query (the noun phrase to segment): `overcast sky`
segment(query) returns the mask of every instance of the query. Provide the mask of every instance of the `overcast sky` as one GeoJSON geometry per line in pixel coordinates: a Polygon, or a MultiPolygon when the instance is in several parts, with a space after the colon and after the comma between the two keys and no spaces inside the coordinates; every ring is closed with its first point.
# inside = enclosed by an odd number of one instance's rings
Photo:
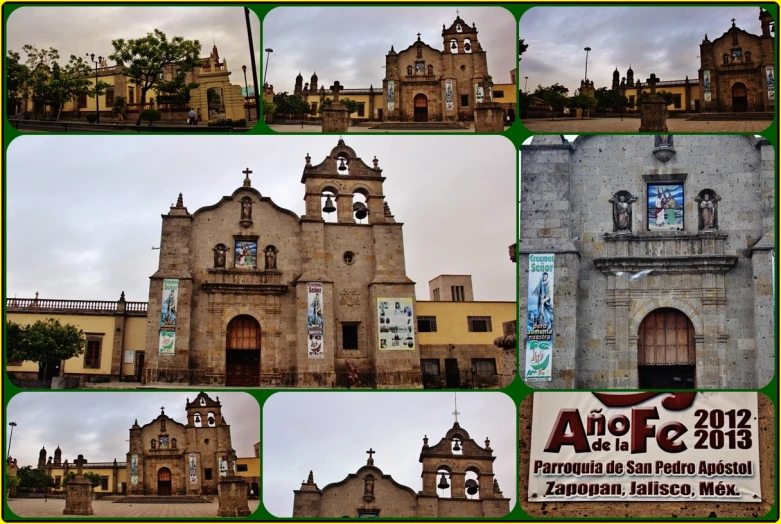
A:
{"type": "MultiPolygon", "coordinates": [[[[340,481],[366,464],[368,456],[364,451],[375,449],[375,466],[398,482],[418,492],[422,489],[419,457],[424,435],[428,435],[430,446],[438,443],[453,426],[454,393],[373,393],[277,393],[264,404],[263,447],[263,497],[266,508],[276,517],[292,516],[293,490],[299,489],[311,469],[320,490],[330,483],[340,481]]],[[[516,406],[505,393],[460,393],[457,397],[460,426],[483,448],[488,437],[495,456],[494,472],[505,497],[511,498],[511,509],[516,501],[516,406]]]]}
{"type": "MultiPolygon", "coordinates": [[[[220,59],[225,58],[231,73],[231,83],[243,86],[242,64],[248,67],[248,80],[251,84],[249,43],[247,35],[245,14],[242,7],[64,7],[48,7],[24,7],[13,11],[7,22],[7,49],[22,53],[22,59],[26,58],[21,47],[26,44],[34,45],[40,49],[53,47],[58,50],[61,57],[60,63],[66,63],[71,55],[83,57],[89,53],[106,57],[113,52],[112,40],[122,38],[126,40],[140,38],[157,28],[163,31],[170,39],[174,36],[181,36],[189,40],[198,40],[202,45],[201,58],[210,55],[213,44],[217,45],[220,59]]],[[[260,68],[259,19],[253,12],[249,12],[258,70],[258,81],[262,83],[260,68]]],[[[108,60],[109,65],[114,65],[114,61],[108,60]]]]}
{"type": "Polygon", "coordinates": [[[737,27],[757,35],[761,34],[758,7],[724,7],[535,7],[525,13],[520,20],[520,36],[529,47],[522,57],[518,75],[522,90],[528,76],[528,91],[532,92],[538,85],[549,86],[558,82],[568,88],[571,96],[579,87],[584,75],[586,54],[583,48],[590,47],[588,55],[588,75],[596,87],[611,87],[613,70],[617,67],[621,77],[625,77],[627,69],[631,66],[634,72],[634,80],[644,82],[653,73],[663,81],[682,80],[688,75],[690,80],[696,82],[700,65],[700,45],[706,33],[712,42],[731,27],[731,19],[735,18],[737,27]]]}
{"type": "MultiPolygon", "coordinates": [[[[246,166],[253,170],[252,185],[263,195],[300,216],[304,213],[304,186],[299,182],[308,152],[314,165],[321,162],[338,142],[335,136],[56,136],[44,134],[17,138],[9,146],[7,156],[6,258],[7,297],[29,298],[38,291],[43,299],[117,300],[124,289],[128,301],[148,301],[149,277],[157,270],[160,244],[161,214],[166,214],[180,192],[190,213],[215,203],[241,186],[246,166]]],[[[510,141],[501,136],[385,136],[349,136],[345,140],[368,165],[376,154],[385,177],[384,193],[397,222],[403,222],[407,275],[418,284],[416,290],[418,299],[428,300],[428,281],[442,274],[472,274],[475,300],[515,301],[515,268],[507,252],[515,237],[516,150],[510,141]]]]}
{"type": "MultiPolygon", "coordinates": [[[[385,56],[393,45],[397,52],[406,49],[417,40],[417,33],[421,33],[421,40],[435,49],[443,50],[442,25],[450,26],[456,18],[456,6],[436,7],[283,7],[272,10],[264,19],[263,48],[273,48],[268,69],[268,82],[274,86],[276,92],[293,91],[297,74],[301,72],[305,83],[309,82],[313,71],[317,72],[319,85],[325,85],[326,89],[337,79],[346,89],[381,87],[384,76],[385,56]]],[[[477,38],[487,55],[489,73],[495,83],[509,83],[510,71],[516,67],[516,18],[502,7],[458,7],[461,18],[471,26],[474,21],[478,32],[477,38]]]]}
{"type": "MultiPolygon", "coordinates": [[[[62,460],[72,462],[81,454],[90,462],[124,462],[129,448],[129,430],[136,419],[142,427],[160,415],[160,406],[165,407],[165,414],[179,423],[187,424],[185,407],[187,398],[193,400],[199,392],[186,393],[132,392],[86,392],[22,393],[12,398],[7,407],[7,422],[16,422],[11,445],[11,456],[17,458],[19,467],[30,465],[36,468],[40,449],[45,446],[48,456],[53,456],[58,444],[62,452],[62,460]]],[[[239,457],[254,457],[254,444],[260,441],[260,409],[256,400],[248,394],[237,392],[206,392],[213,399],[219,396],[225,421],[231,426],[231,442],[239,457]]],[[[11,432],[6,431],[6,446],[11,432]]]]}

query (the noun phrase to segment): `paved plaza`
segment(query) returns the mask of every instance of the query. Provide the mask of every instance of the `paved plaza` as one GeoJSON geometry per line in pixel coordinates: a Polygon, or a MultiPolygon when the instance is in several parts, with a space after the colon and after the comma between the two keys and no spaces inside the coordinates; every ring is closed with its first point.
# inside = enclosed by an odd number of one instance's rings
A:
{"type": "MultiPolygon", "coordinates": [[[[614,132],[639,132],[640,118],[593,118],[589,119],[567,118],[551,119],[526,119],[522,121],[525,127],[534,132],[554,132],[570,134],[578,134],[584,132],[609,133],[614,132]]],[[[756,133],[765,130],[773,121],[758,120],[754,121],[691,121],[683,119],[671,118],[667,120],[668,132],[672,133],[691,132],[716,133],[726,132],[733,133],[756,133]]]]}
{"type": "MultiPolygon", "coordinates": [[[[469,129],[451,129],[423,131],[419,129],[415,130],[379,129],[370,129],[369,127],[357,126],[353,126],[349,127],[347,132],[352,133],[418,133],[422,132],[433,133],[475,133],[473,123],[470,123],[469,129]]],[[[322,133],[322,125],[304,125],[303,127],[300,125],[273,125],[269,126],[273,131],[283,133],[322,133]]]]}
{"type": "MultiPolygon", "coordinates": [[[[99,500],[93,501],[94,518],[99,519],[107,517],[128,518],[204,518],[202,517],[217,518],[218,504],[216,499],[211,503],[177,504],[149,504],[127,503],[114,503],[110,501],[99,500]]],[[[65,507],[65,499],[24,499],[17,499],[8,499],[8,506],[13,513],[21,517],[37,518],[48,517],[85,519],[83,515],[62,515],[65,507]]],[[[259,506],[259,500],[249,500],[249,511],[254,512],[259,506]]]]}

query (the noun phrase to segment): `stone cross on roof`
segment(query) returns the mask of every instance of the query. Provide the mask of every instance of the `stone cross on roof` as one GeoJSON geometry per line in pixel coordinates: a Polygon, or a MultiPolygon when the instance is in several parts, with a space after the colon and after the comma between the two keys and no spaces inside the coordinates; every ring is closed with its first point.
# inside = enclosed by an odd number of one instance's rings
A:
{"type": "Polygon", "coordinates": [[[164,412],[164,408],[165,407],[161,406],[161,415],[162,415],[166,414],[164,412]]]}
{"type": "Polygon", "coordinates": [[[735,23],[736,19],[732,18],[731,20],[732,24],[732,27],[735,27],[735,23]]]}
{"type": "Polygon", "coordinates": [[[653,95],[656,93],[656,85],[659,80],[656,76],[655,74],[651,74],[649,79],[648,77],[647,82],[650,88],[650,94],[653,95]]]}
{"type": "Polygon", "coordinates": [[[333,83],[335,84],[330,87],[330,90],[334,93],[333,98],[333,102],[335,103],[339,101],[339,93],[343,88],[343,87],[339,82],[338,80],[333,83]]]}
{"type": "Polygon", "coordinates": [[[87,462],[84,458],[83,455],[80,454],[76,460],[74,462],[77,466],[77,477],[82,477],[83,475],[83,465],[87,462]]]}
{"type": "Polygon", "coordinates": [[[375,451],[371,448],[365,452],[370,456],[368,460],[367,461],[367,465],[374,465],[373,454],[377,452],[375,451]]]}
{"type": "Polygon", "coordinates": [[[420,41],[421,39],[421,33],[417,33],[417,40],[420,41]]]}
{"type": "Polygon", "coordinates": [[[247,168],[241,173],[245,174],[245,178],[243,182],[243,186],[246,187],[251,187],[251,181],[249,175],[253,173],[249,168],[247,168]]]}

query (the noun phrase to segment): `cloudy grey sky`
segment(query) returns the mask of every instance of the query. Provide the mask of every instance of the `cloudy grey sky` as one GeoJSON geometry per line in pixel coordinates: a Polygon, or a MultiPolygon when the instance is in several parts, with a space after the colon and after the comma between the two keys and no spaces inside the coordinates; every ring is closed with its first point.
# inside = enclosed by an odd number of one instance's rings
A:
{"type": "MultiPolygon", "coordinates": [[[[418,460],[425,434],[433,446],[453,427],[454,393],[382,393],[330,393],[277,393],[264,404],[263,447],[263,494],[265,507],[275,516],[292,516],[293,495],[311,470],[320,490],[327,484],[340,481],[367,463],[366,449],[376,449],[375,465],[398,482],[417,491],[421,490],[421,465],[418,460]]],[[[505,393],[459,393],[457,397],[460,424],[481,447],[487,437],[496,457],[493,470],[505,497],[511,498],[511,509],[516,501],[516,406],[505,393]]]]}
{"type": "MultiPolygon", "coordinates": [[[[421,32],[421,40],[438,50],[443,49],[442,25],[450,26],[456,18],[456,6],[436,7],[283,7],[272,10],[264,19],[263,48],[273,48],[269,62],[268,82],[274,86],[276,92],[293,91],[296,77],[300,70],[306,83],[316,69],[320,85],[331,86],[336,79],[347,88],[381,87],[384,76],[385,56],[393,45],[397,52],[407,48],[417,40],[417,33],[421,32]]],[[[514,16],[502,7],[472,7],[460,6],[459,12],[462,19],[470,25],[474,22],[478,31],[478,40],[487,54],[489,72],[495,83],[509,83],[509,71],[516,67],[516,25],[514,16]]]]}
{"type": "MultiPolygon", "coordinates": [[[[156,29],[163,31],[168,37],[181,36],[189,40],[199,40],[202,46],[201,57],[209,56],[215,42],[221,59],[227,59],[232,83],[243,85],[242,64],[248,67],[248,80],[251,84],[249,44],[243,7],[77,7],[48,7],[25,7],[15,10],[7,21],[7,49],[22,53],[22,46],[26,44],[34,45],[40,49],[53,47],[59,51],[62,63],[66,63],[71,55],[84,57],[87,52],[106,57],[113,52],[112,40],[122,38],[126,40],[142,37],[156,29]]],[[[259,33],[260,23],[257,16],[251,11],[250,16],[258,70],[258,81],[261,83],[259,33]]],[[[114,61],[108,60],[109,65],[114,65],[114,61]]]]}
{"type": "MultiPolygon", "coordinates": [[[[181,191],[189,213],[215,203],[241,186],[246,166],[253,170],[253,186],[280,206],[301,216],[304,212],[304,186],[299,182],[308,152],[314,164],[321,162],[337,144],[337,136],[58,136],[42,135],[17,137],[9,146],[7,156],[6,258],[7,297],[31,297],[38,291],[42,298],[67,299],[117,300],[124,289],[128,301],[148,301],[149,277],[157,270],[160,244],[161,214],[167,213],[181,191]]],[[[348,136],[345,140],[369,165],[376,154],[385,177],[384,193],[397,222],[403,222],[407,275],[417,283],[417,298],[428,300],[428,281],[441,274],[473,274],[475,300],[515,301],[515,269],[507,252],[515,237],[516,150],[510,141],[501,136],[385,136],[348,136]]]]}
{"type": "Polygon", "coordinates": [[[731,19],[736,18],[736,26],[753,34],[761,34],[757,7],[722,7],[535,7],[525,13],[520,22],[520,36],[529,47],[522,57],[518,74],[521,90],[528,75],[528,91],[533,91],[538,85],[549,86],[557,82],[569,88],[570,95],[580,87],[585,67],[585,47],[591,47],[588,57],[588,75],[596,87],[611,87],[613,72],[617,66],[621,77],[625,77],[628,67],[633,67],[635,81],[644,81],[653,73],[663,81],[682,80],[687,76],[696,82],[700,65],[700,45],[706,33],[711,41],[721,36],[731,27],[731,19]]]}
{"type": "MultiPolygon", "coordinates": [[[[44,446],[51,457],[59,444],[63,458],[72,462],[80,453],[90,462],[125,461],[128,448],[129,430],[135,420],[142,426],[154,420],[160,413],[160,406],[165,407],[165,414],[180,423],[186,424],[186,398],[194,399],[198,393],[120,392],[59,392],[55,393],[21,393],[12,398],[7,407],[7,422],[16,422],[11,445],[11,456],[17,458],[19,467],[30,465],[36,468],[39,450],[44,446]]],[[[205,392],[214,400],[218,395],[222,404],[222,413],[231,428],[231,442],[239,457],[254,457],[253,445],[260,440],[260,409],[256,400],[246,393],[232,392],[205,392]]],[[[6,449],[11,434],[6,431],[6,449]]]]}

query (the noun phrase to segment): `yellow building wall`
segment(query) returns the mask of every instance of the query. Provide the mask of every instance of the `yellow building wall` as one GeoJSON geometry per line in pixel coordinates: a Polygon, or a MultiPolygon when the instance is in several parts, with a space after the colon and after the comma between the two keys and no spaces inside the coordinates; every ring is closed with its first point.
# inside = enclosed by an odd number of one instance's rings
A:
{"type": "Polygon", "coordinates": [[[237,476],[244,477],[260,477],[260,457],[249,457],[247,458],[237,458],[236,462],[237,466],[240,465],[247,465],[247,472],[237,472],[237,476]]]}
{"type": "Polygon", "coordinates": [[[437,332],[418,332],[418,341],[419,345],[464,344],[477,344],[492,345],[495,338],[503,335],[503,322],[516,320],[516,302],[455,302],[417,301],[417,317],[425,316],[436,317],[437,332]],[[469,332],[467,317],[491,317],[491,332],[469,332]]]}
{"type": "Polygon", "coordinates": [[[517,99],[517,86],[514,84],[494,84],[492,87],[493,102],[515,104],[517,99]],[[497,91],[502,92],[504,96],[497,96],[497,91]]]}
{"type": "MultiPolygon", "coordinates": [[[[63,373],[110,374],[111,370],[114,326],[114,316],[50,314],[9,312],[6,319],[22,325],[28,325],[40,320],[51,318],[57,319],[63,324],[71,324],[76,326],[86,334],[103,334],[100,368],[84,368],[84,354],[72,358],[65,361],[63,369],[63,373]]],[[[13,372],[38,371],[37,363],[29,362],[23,362],[21,366],[7,366],[7,370],[13,372]]]]}
{"type": "MultiPolygon", "coordinates": [[[[378,108],[382,109],[383,105],[382,88],[377,89],[379,94],[346,94],[340,95],[340,99],[350,99],[360,103],[363,102],[365,106],[364,114],[361,116],[356,112],[349,115],[351,119],[367,120],[373,117],[370,108],[375,110],[378,108]],[[373,106],[370,106],[371,99],[373,99],[373,106]]],[[[304,97],[311,109],[312,103],[316,103],[318,108],[320,103],[320,94],[311,94],[304,97]]],[[[326,92],[325,98],[333,99],[333,93],[326,92]]],[[[310,117],[315,117],[320,115],[310,113],[310,117]]]]}
{"type": "MultiPolygon", "coordinates": [[[[126,479],[126,469],[119,466],[117,478],[114,478],[114,471],[112,467],[90,468],[87,463],[82,471],[85,473],[92,472],[104,477],[108,477],[108,489],[104,490],[101,485],[99,485],[92,489],[96,492],[112,492],[116,491],[117,481],[125,483],[126,479]]],[[[52,468],[50,475],[54,478],[60,476],[62,481],[65,477],[65,472],[64,468],[52,468]]],[[[75,466],[70,466],[68,472],[76,473],[77,470],[75,466]]],[[[58,487],[60,488],[53,488],[54,491],[63,491],[67,488],[58,487]]]]}
{"type": "Polygon", "coordinates": [[[138,357],[138,352],[146,350],[145,349],[146,317],[128,317],[125,321],[124,345],[122,353],[122,376],[131,375],[135,372],[135,362],[138,357]],[[124,350],[135,350],[134,359],[134,363],[128,364],[124,363],[124,350]]]}
{"type": "MultiPolygon", "coordinates": [[[[661,86],[657,87],[657,90],[681,95],[681,108],[675,108],[673,103],[667,106],[667,110],[672,112],[677,111],[693,110],[690,100],[699,100],[699,84],[692,84],[689,88],[689,102],[687,107],[686,102],[686,88],[683,86],[661,86]]],[[[631,95],[635,97],[635,104],[637,104],[637,88],[633,88],[631,89],[626,89],[625,95],[628,99],[631,95]]],[[[650,88],[642,87],[640,92],[650,93],[650,88]]]]}

